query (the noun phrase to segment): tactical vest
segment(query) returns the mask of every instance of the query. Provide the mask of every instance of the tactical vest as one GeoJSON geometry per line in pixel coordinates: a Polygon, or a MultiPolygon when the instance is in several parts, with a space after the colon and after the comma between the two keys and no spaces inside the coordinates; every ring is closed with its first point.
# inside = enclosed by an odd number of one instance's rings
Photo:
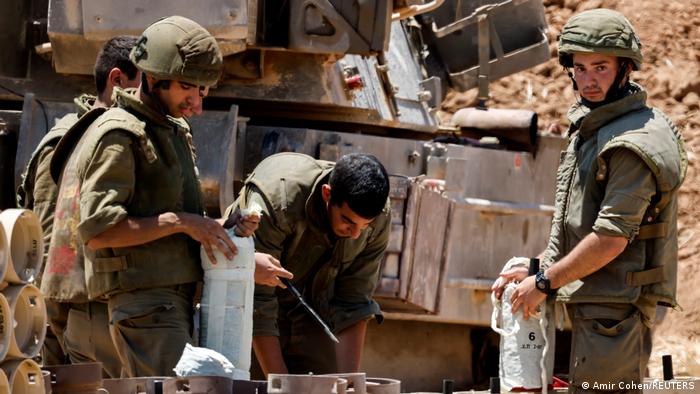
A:
{"type": "MultiPolygon", "coordinates": [[[[574,172],[578,172],[582,180],[593,175],[599,191],[605,192],[608,173],[608,153],[615,149],[623,148],[635,153],[647,166],[654,176],[657,190],[640,226],[638,234],[619,256],[603,267],[585,278],[572,282],[558,290],[557,300],[567,302],[622,302],[633,303],[641,296],[658,304],[672,307],[676,306],[676,288],[678,253],[677,234],[677,193],[685,177],[687,161],[684,145],[678,130],[661,111],[641,105],[601,126],[588,142],[582,140],[580,133],[575,136],[564,155],[558,174],[556,203],[558,208],[553,222],[553,234],[557,233],[560,252],[558,256],[548,256],[555,261],[571,251],[569,238],[576,230],[569,227],[564,221],[569,217],[595,217],[600,209],[599,205],[587,212],[570,212],[569,199],[574,187],[573,182],[574,172]],[[577,146],[581,146],[581,152],[577,152],[577,146]]],[[[591,198],[594,192],[588,190],[585,199],[591,198]]],[[[583,237],[586,228],[582,228],[578,236],[583,237]]]]}
{"type": "Polygon", "coordinates": [[[80,219],[79,205],[80,191],[80,184],[77,174],[76,161],[77,155],[71,155],[78,141],[82,140],[83,133],[95,119],[105,112],[106,108],[95,108],[82,117],[77,123],[63,134],[68,136],[56,148],[52,161],[54,172],[60,169],[57,183],[59,187],[54,214],[53,227],[48,252],[41,283],[41,291],[45,298],[60,302],[68,302],[81,303],[89,301],[85,277],[83,250],[83,245],[78,238],[76,229],[80,219]],[[70,157],[65,164],[65,157],[70,157]]]}
{"type": "MultiPolygon", "coordinates": [[[[128,109],[112,108],[96,119],[81,137],[77,150],[70,156],[75,156],[75,181],[62,180],[68,184],[81,184],[85,177],[86,167],[91,162],[100,141],[108,133],[117,131],[127,133],[133,140],[132,149],[136,163],[135,186],[129,201],[125,202],[125,207],[130,217],[153,217],[165,212],[185,212],[203,214],[203,206],[194,163],[194,152],[189,131],[185,123],[155,114],[138,101],[135,90],[117,93],[117,102],[128,109]]],[[[145,244],[120,248],[109,248],[94,250],[84,247],[85,279],[89,298],[93,299],[119,292],[145,288],[168,286],[198,281],[202,278],[201,264],[199,258],[199,244],[184,233],[177,233],[145,244]]],[[[76,186],[72,193],[80,193],[80,186],[76,186]]],[[[63,172],[64,176],[69,175],[66,168],[63,172]]],[[[72,241],[64,239],[63,245],[72,241]]]]}

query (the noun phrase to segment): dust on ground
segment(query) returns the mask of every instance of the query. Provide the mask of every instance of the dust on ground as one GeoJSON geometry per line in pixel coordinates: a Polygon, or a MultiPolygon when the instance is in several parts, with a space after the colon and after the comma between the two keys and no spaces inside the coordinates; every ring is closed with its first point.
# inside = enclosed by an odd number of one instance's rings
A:
{"type": "MultiPolygon", "coordinates": [[[[619,10],[631,21],[643,44],[644,64],[640,71],[633,73],[633,79],[647,89],[649,98],[648,103],[663,110],[681,130],[687,145],[689,164],[688,173],[679,197],[679,256],[678,297],[682,310],[670,310],[654,330],[654,348],[649,368],[650,377],[661,377],[660,354],[673,354],[676,375],[687,374],[700,376],[700,268],[700,164],[697,156],[700,151],[700,0],[656,1],[652,0],[544,0],[549,31],[551,60],[530,70],[504,78],[491,84],[491,98],[489,105],[495,108],[530,108],[538,114],[540,131],[557,122],[565,130],[568,123],[565,116],[567,108],[575,99],[569,78],[556,60],[556,37],[570,16],[584,10],[601,7],[619,10]]],[[[442,117],[447,120],[456,109],[476,105],[476,90],[463,93],[450,92],[444,103],[442,117]]]]}

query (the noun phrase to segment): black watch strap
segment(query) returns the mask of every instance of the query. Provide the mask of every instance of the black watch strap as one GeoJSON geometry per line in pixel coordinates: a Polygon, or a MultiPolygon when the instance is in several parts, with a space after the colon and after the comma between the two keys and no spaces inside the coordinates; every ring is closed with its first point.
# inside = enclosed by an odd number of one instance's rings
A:
{"type": "Polygon", "coordinates": [[[545,294],[549,295],[553,295],[557,293],[557,289],[552,289],[550,280],[546,277],[543,271],[540,271],[535,274],[536,286],[537,289],[545,294]]]}

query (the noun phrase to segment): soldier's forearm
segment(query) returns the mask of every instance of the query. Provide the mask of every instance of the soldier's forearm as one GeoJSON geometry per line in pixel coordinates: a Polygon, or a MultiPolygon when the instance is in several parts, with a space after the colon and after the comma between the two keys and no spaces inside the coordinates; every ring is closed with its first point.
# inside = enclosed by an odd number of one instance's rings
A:
{"type": "Polygon", "coordinates": [[[120,222],[94,237],[87,242],[87,246],[92,249],[127,247],[144,244],[182,231],[183,226],[181,219],[177,214],[168,212],[152,217],[138,218],[132,217],[128,217],[120,222]]]}
{"type": "Polygon", "coordinates": [[[365,337],[367,324],[367,320],[362,320],[345,329],[338,334],[339,343],[335,345],[336,352],[337,373],[351,373],[359,371],[360,364],[365,337]]]}
{"type": "Polygon", "coordinates": [[[282,355],[279,338],[275,336],[253,336],[253,349],[265,376],[271,373],[287,374],[288,371],[282,355]]]}
{"type": "Polygon", "coordinates": [[[628,244],[627,238],[619,237],[607,236],[594,233],[590,233],[568,254],[545,271],[545,275],[549,278],[552,288],[559,288],[578,279],[585,277],[595,272],[616,258],[625,248],[628,244]]]}

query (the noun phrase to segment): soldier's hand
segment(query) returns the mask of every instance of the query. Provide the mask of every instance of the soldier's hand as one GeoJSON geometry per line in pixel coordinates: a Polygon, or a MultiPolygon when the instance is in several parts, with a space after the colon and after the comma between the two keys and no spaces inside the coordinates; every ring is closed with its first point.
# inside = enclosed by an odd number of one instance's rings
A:
{"type": "Polygon", "coordinates": [[[237,253],[237,248],[224,229],[218,222],[212,219],[193,214],[185,213],[178,213],[184,227],[184,232],[203,246],[206,253],[212,263],[216,262],[214,254],[214,250],[218,249],[225,255],[227,259],[232,260],[237,253]]]}
{"type": "Polygon", "coordinates": [[[491,288],[491,291],[494,292],[497,299],[500,299],[502,295],[506,285],[512,281],[523,281],[527,277],[528,273],[528,269],[524,267],[515,267],[510,269],[499,274],[499,278],[495,280],[491,288]]]}
{"type": "Polygon", "coordinates": [[[525,320],[528,320],[530,315],[535,314],[538,305],[546,299],[546,295],[535,288],[535,275],[526,277],[516,288],[511,296],[512,311],[514,315],[518,309],[523,308],[522,312],[525,320]]]}
{"type": "Polygon", "coordinates": [[[236,210],[230,214],[222,226],[227,229],[235,226],[234,231],[237,236],[242,237],[248,237],[253,235],[258,228],[261,219],[259,215],[254,214],[242,215],[239,208],[236,208],[236,210]]]}
{"type": "Polygon", "coordinates": [[[256,264],[254,277],[256,284],[264,285],[273,287],[278,286],[286,288],[279,279],[281,277],[292,279],[294,274],[282,268],[281,263],[277,259],[270,255],[265,253],[255,253],[255,260],[256,264]]]}

